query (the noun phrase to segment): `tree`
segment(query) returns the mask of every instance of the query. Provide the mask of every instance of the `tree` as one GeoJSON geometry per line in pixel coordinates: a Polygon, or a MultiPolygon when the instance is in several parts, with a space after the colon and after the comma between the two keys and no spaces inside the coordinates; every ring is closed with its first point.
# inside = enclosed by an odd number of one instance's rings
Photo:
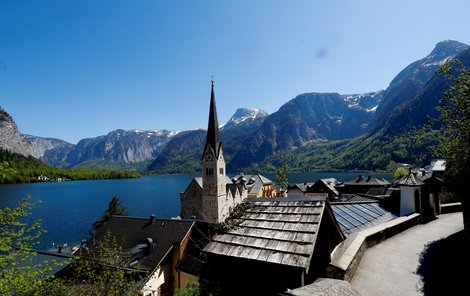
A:
{"type": "Polygon", "coordinates": [[[108,205],[108,206],[100,220],[94,222],[93,225],[92,230],[92,234],[94,233],[113,217],[115,215],[127,216],[128,215],[125,207],[122,203],[118,196],[113,196],[108,205]]]}
{"type": "Polygon", "coordinates": [[[28,222],[31,211],[37,203],[30,203],[30,196],[21,201],[17,207],[0,209],[0,295],[56,295],[65,294],[63,287],[58,281],[53,281],[54,276],[47,273],[58,263],[52,261],[48,262],[35,263],[33,260],[36,255],[32,248],[39,243],[39,239],[46,231],[42,229],[40,220],[28,222]]]}
{"type": "Polygon", "coordinates": [[[409,175],[410,172],[411,171],[402,167],[400,167],[396,169],[393,175],[393,180],[397,180],[405,176],[409,175]]]}
{"type": "Polygon", "coordinates": [[[174,295],[177,296],[199,296],[201,295],[199,287],[199,285],[191,281],[187,285],[184,289],[178,289],[176,290],[174,295]]]}
{"type": "Polygon", "coordinates": [[[137,283],[134,279],[135,272],[125,268],[130,264],[130,256],[122,251],[121,247],[114,236],[109,231],[90,249],[81,247],[80,254],[73,264],[73,267],[76,273],[71,279],[69,283],[69,295],[123,295],[125,292],[127,296],[137,294],[130,291],[131,287],[137,283]]]}
{"type": "Polygon", "coordinates": [[[287,164],[285,164],[285,165],[278,169],[277,168],[276,175],[276,182],[279,188],[279,190],[281,194],[281,196],[284,196],[285,195],[285,191],[287,187],[288,182],[287,177],[288,172],[289,174],[289,168],[287,164]]]}
{"type": "Polygon", "coordinates": [[[10,165],[7,161],[3,161],[1,162],[0,163],[0,184],[3,183],[7,183],[8,179],[8,177],[14,175],[16,172],[10,165]]]}
{"type": "Polygon", "coordinates": [[[446,163],[445,177],[449,191],[460,196],[462,201],[463,209],[464,225],[467,235],[470,233],[470,216],[469,209],[470,203],[467,183],[470,178],[470,69],[465,67],[460,61],[454,60],[443,65],[439,71],[442,75],[448,79],[450,83],[449,87],[445,92],[439,103],[438,110],[440,113],[440,121],[442,125],[441,131],[442,137],[438,146],[439,153],[444,156],[446,163]]]}

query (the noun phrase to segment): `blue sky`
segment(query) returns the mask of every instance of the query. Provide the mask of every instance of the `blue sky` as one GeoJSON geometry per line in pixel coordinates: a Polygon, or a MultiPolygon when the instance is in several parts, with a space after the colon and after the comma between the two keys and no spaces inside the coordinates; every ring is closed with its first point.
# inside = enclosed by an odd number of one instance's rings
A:
{"type": "Polygon", "coordinates": [[[240,107],[260,108],[271,113],[296,95],[307,92],[334,92],[352,94],[384,89],[398,72],[410,63],[427,55],[439,41],[451,39],[470,44],[469,20],[470,16],[470,1],[465,0],[321,1],[255,1],[194,1],[66,1],[8,1],[0,0],[0,106],[12,115],[23,133],[63,139],[75,143],[81,139],[105,134],[115,129],[182,129],[207,127],[211,75],[214,75],[219,121],[224,122],[240,107]]]}

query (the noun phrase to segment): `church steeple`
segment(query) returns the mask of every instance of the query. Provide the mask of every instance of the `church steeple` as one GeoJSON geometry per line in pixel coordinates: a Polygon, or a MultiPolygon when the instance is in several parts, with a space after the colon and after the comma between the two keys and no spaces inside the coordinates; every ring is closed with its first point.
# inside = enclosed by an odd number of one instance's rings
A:
{"type": "Polygon", "coordinates": [[[207,133],[206,146],[210,145],[214,152],[216,157],[218,157],[220,152],[221,141],[220,140],[219,127],[215,100],[214,85],[214,80],[211,80],[212,85],[211,86],[211,94],[210,111],[209,116],[207,133]]]}
{"type": "Polygon", "coordinates": [[[227,182],[225,159],[223,154],[223,150],[220,138],[215,99],[214,86],[214,82],[212,79],[210,109],[206,142],[203,154],[202,163],[203,189],[202,192],[202,207],[201,214],[204,220],[214,223],[222,221],[229,214],[229,205],[227,205],[227,190],[226,186],[227,182]]]}

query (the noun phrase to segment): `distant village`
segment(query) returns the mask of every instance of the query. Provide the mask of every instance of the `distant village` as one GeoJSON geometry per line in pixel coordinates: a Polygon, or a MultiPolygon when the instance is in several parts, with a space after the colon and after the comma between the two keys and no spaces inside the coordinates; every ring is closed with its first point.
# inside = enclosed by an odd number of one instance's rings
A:
{"type": "MultiPolygon", "coordinates": [[[[423,169],[412,170],[405,176],[392,182],[364,174],[346,182],[341,182],[333,178],[326,178],[298,184],[291,184],[280,190],[273,181],[259,174],[240,174],[231,177],[227,176],[223,145],[220,139],[214,88],[212,81],[206,145],[201,153],[201,177],[195,178],[180,192],[181,210],[179,219],[162,219],[155,216],[143,217],[115,216],[101,226],[91,238],[79,247],[94,251],[108,232],[112,234],[131,263],[121,269],[135,271],[141,279],[133,290],[144,296],[172,295],[178,290],[186,288],[189,283],[204,283],[206,290],[213,295],[295,295],[282,293],[313,284],[320,278],[350,280],[360,259],[359,247],[355,252],[349,247],[357,238],[356,233],[395,221],[392,227],[400,227],[399,219],[421,223],[436,219],[441,213],[440,191],[444,183],[445,160],[435,160],[423,169]]],[[[67,262],[77,250],[61,246],[51,251],[38,252],[38,256],[67,262]]],[[[74,275],[68,263],[50,271],[58,277],[74,275]]]]}

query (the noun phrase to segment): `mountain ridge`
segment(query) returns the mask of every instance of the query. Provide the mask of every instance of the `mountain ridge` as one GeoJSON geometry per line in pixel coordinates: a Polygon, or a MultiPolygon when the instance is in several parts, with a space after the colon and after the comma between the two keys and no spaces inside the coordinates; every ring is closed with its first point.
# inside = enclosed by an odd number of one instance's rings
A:
{"type": "MultiPolygon", "coordinates": [[[[232,171],[243,169],[257,169],[264,161],[281,163],[275,159],[276,155],[288,155],[292,151],[303,151],[316,145],[321,148],[331,142],[335,149],[354,149],[350,145],[360,145],[365,142],[377,143],[378,139],[388,142],[394,134],[405,132],[411,138],[413,133],[407,133],[422,124],[430,114],[436,114],[435,108],[437,96],[432,97],[428,94],[434,91],[427,85],[441,83],[435,73],[443,63],[469,50],[468,45],[453,40],[446,40],[436,44],[433,50],[425,57],[409,64],[394,77],[386,89],[362,94],[348,94],[310,92],[298,95],[284,104],[275,112],[269,115],[257,109],[239,108],[228,122],[220,126],[228,170],[232,171]]],[[[106,135],[93,138],[83,139],[69,151],[70,146],[64,144],[62,151],[55,154],[51,148],[32,149],[37,154],[42,154],[42,158],[48,157],[50,162],[64,162],[67,167],[91,164],[97,166],[108,163],[138,163],[151,162],[149,168],[152,172],[163,173],[193,172],[197,166],[205,139],[204,129],[193,129],[168,136],[155,148],[149,148],[146,131],[136,130],[115,130],[106,135]],[[135,135],[139,134],[144,147],[142,150],[136,142],[124,144],[122,141],[130,134],[135,135]]],[[[380,163],[363,165],[363,167],[384,167],[385,158],[380,163]]],[[[412,143],[393,138],[397,144],[409,147],[412,143]]],[[[337,166],[339,162],[325,162],[337,166]]],[[[409,158],[396,156],[396,160],[409,158]]],[[[343,159],[348,164],[349,159],[343,159]]],[[[337,152],[343,154],[343,150],[337,152]]]]}

